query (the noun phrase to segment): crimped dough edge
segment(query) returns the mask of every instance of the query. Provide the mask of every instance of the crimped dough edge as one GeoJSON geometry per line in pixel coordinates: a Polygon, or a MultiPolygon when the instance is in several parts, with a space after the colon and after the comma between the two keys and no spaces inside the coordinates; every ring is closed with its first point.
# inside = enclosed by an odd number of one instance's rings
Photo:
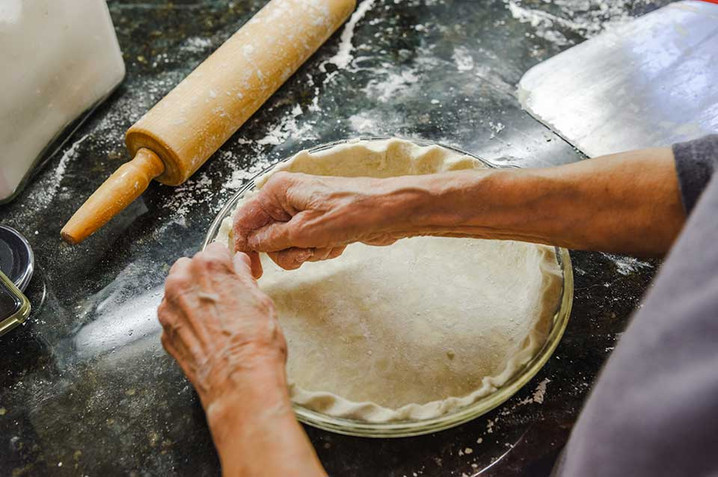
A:
{"type": "MultiPolygon", "coordinates": [[[[373,423],[426,420],[436,418],[466,407],[496,391],[521,370],[538,352],[544,345],[553,324],[553,318],[558,308],[563,284],[563,278],[554,247],[535,244],[543,258],[541,262],[542,275],[541,294],[542,300],[539,304],[536,322],[518,350],[508,362],[500,374],[484,377],[480,387],[465,396],[454,396],[421,404],[413,403],[394,409],[382,406],[374,402],[355,402],[330,392],[306,390],[289,380],[290,397],[294,403],[310,410],[333,417],[373,423]]],[[[392,177],[388,162],[398,158],[406,161],[406,174],[426,174],[450,171],[487,168],[484,164],[472,157],[437,145],[421,146],[407,140],[393,138],[384,140],[353,140],[316,152],[305,150],[278,164],[255,180],[255,189],[249,191],[238,204],[237,209],[268,181],[273,174],[282,171],[326,175],[326,166],[330,163],[345,168],[345,173],[336,175],[353,176],[350,163],[341,165],[338,161],[354,160],[351,154],[336,154],[358,149],[363,157],[368,157],[378,173],[374,177],[392,177]]],[[[233,213],[222,222],[216,241],[222,241],[231,248],[233,244],[232,229],[233,213]]]]}

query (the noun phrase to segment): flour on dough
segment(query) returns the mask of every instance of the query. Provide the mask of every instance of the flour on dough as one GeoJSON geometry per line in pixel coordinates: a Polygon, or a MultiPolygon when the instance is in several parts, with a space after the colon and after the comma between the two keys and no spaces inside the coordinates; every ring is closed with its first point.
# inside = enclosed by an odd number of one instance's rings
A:
{"type": "MultiPolygon", "coordinates": [[[[307,408],[333,416],[375,422],[426,419],[449,413],[497,390],[543,347],[558,307],[562,288],[561,273],[553,247],[519,242],[429,237],[404,239],[388,247],[373,247],[360,244],[350,245],[339,259],[305,264],[297,271],[285,271],[263,256],[264,275],[259,286],[274,300],[289,347],[288,371],[293,401],[307,408]]],[[[405,140],[355,142],[314,153],[301,152],[256,181],[259,189],[277,169],[323,175],[384,177],[486,167],[475,159],[438,146],[421,147],[405,140]]],[[[231,242],[231,219],[224,221],[218,240],[231,242]]]]}

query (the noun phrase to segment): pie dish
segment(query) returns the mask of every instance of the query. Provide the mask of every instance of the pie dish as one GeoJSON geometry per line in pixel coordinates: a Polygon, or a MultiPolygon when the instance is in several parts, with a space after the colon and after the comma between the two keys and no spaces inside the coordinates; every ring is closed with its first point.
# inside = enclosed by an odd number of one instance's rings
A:
{"type": "MultiPolygon", "coordinates": [[[[347,434],[373,436],[404,436],[432,432],[470,420],[505,401],[540,369],[557,345],[565,327],[571,308],[572,278],[568,253],[563,249],[520,242],[432,237],[405,238],[386,248],[352,243],[341,257],[326,262],[308,263],[297,271],[284,271],[263,256],[265,272],[258,285],[274,300],[289,347],[288,372],[291,396],[299,419],[311,425],[347,434]]],[[[266,183],[273,173],[280,170],[320,175],[384,177],[488,168],[489,164],[454,148],[393,138],[344,141],[301,152],[254,179],[224,207],[210,229],[205,245],[217,240],[231,245],[232,212],[266,183]]]]}

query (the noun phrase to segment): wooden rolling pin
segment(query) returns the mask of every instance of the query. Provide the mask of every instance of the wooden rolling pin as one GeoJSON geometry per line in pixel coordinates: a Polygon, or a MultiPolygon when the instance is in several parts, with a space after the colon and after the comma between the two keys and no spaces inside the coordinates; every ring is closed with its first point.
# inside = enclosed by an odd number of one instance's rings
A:
{"type": "Polygon", "coordinates": [[[188,179],[331,35],[346,19],[355,7],[356,0],[272,0],[127,131],[126,144],[134,159],[124,164],[93,193],[62,229],[61,234],[64,240],[72,244],[79,243],[101,227],[138,197],[153,178],[167,185],[179,185],[188,179]]]}

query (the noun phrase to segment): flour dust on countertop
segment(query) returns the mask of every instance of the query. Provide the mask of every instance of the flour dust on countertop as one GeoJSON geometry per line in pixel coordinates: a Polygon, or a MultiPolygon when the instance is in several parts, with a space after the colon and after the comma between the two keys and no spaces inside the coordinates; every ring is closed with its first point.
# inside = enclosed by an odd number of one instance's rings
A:
{"type": "Polygon", "coordinates": [[[604,31],[623,24],[640,14],[649,2],[637,0],[503,0],[514,18],[533,27],[535,35],[559,46],[573,45],[582,40],[590,38],[604,31]]]}
{"type": "MultiPolygon", "coordinates": [[[[443,7],[436,2],[413,0],[363,0],[340,31],[338,41],[288,81],[303,83],[304,93],[300,99],[282,96],[281,90],[222,148],[210,162],[184,184],[176,188],[162,205],[179,223],[198,206],[206,206],[209,213],[216,213],[235,190],[256,174],[302,148],[345,137],[381,135],[417,136],[456,146],[466,145],[456,139],[457,133],[478,135],[484,142],[497,141],[490,149],[516,158],[523,155],[506,136],[510,121],[501,117],[501,108],[489,117],[469,108],[469,96],[481,96],[484,87],[500,92],[510,101],[515,101],[515,87],[523,71],[512,67],[478,41],[474,44],[455,45],[447,40],[463,25],[451,26],[442,21],[443,7]],[[390,14],[398,2],[407,10],[422,9],[422,22],[408,23],[390,14]],[[403,112],[404,106],[421,104],[423,111],[409,127],[403,112]],[[421,33],[408,45],[399,41],[407,30],[421,33]],[[220,169],[211,165],[222,161],[220,169]]],[[[120,164],[125,161],[123,132],[184,78],[194,65],[221,43],[222,34],[209,37],[192,36],[182,41],[172,56],[165,53],[149,60],[155,72],[148,76],[127,78],[116,101],[92,122],[89,132],[64,152],[52,171],[44,171],[40,180],[48,184],[28,201],[44,208],[62,189],[63,176],[82,167],[79,149],[85,137],[91,136],[95,145],[109,152],[106,160],[120,164]],[[162,70],[166,66],[185,62],[185,68],[162,70]]],[[[633,4],[642,2],[587,0],[558,0],[553,2],[522,0],[502,0],[508,15],[535,28],[535,34],[550,40],[570,37],[573,43],[631,18],[633,4]]],[[[496,20],[493,27],[501,29],[506,20],[496,20]]]]}

